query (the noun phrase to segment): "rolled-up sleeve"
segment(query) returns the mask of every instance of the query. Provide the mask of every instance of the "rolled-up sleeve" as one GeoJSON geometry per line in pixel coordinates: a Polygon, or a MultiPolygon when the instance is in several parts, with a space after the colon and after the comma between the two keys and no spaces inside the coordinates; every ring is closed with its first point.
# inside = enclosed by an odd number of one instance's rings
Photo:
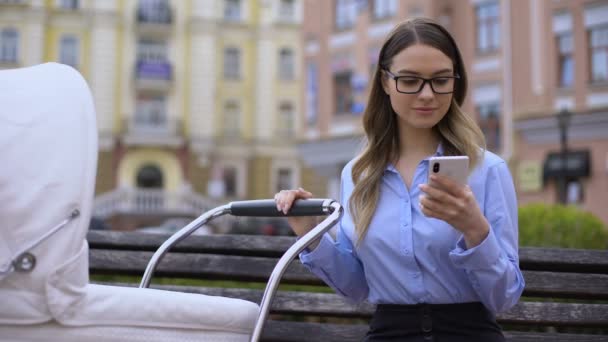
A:
{"type": "Polygon", "coordinates": [[[490,225],[490,231],[487,237],[477,246],[467,249],[463,237],[458,241],[455,247],[450,253],[450,258],[455,265],[465,271],[473,287],[486,307],[496,313],[507,310],[517,303],[523,291],[525,284],[523,276],[519,268],[518,245],[518,216],[516,195],[512,178],[506,163],[501,162],[489,168],[486,180],[484,206],[482,210],[490,225]]]}

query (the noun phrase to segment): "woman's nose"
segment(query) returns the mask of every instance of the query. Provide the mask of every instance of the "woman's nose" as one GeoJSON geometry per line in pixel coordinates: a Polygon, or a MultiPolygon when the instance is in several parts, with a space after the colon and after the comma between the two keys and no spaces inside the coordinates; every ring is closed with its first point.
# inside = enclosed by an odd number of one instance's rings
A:
{"type": "Polygon", "coordinates": [[[432,98],[434,97],[434,93],[431,86],[429,82],[425,83],[419,94],[419,97],[422,98],[432,98]]]}

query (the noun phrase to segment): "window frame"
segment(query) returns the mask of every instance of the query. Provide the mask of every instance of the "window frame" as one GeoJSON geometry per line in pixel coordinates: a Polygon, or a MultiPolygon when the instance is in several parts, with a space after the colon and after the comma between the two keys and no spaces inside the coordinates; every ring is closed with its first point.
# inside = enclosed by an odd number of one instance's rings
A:
{"type": "Polygon", "coordinates": [[[589,79],[592,84],[604,84],[608,83],[608,24],[604,24],[591,27],[588,30],[588,37],[589,59],[589,79]],[[596,78],[594,58],[594,53],[595,55],[597,49],[603,52],[604,59],[604,64],[603,68],[604,75],[602,79],[596,78]],[[597,31],[603,32],[604,37],[602,37],[605,41],[601,42],[602,45],[598,46],[594,46],[593,39],[593,33],[597,31]]]}
{"type": "Polygon", "coordinates": [[[237,47],[233,46],[229,46],[224,49],[224,60],[223,73],[224,79],[231,80],[238,80],[242,78],[241,71],[241,49],[237,47]]]}
{"type": "Polygon", "coordinates": [[[501,20],[500,11],[500,5],[499,1],[486,1],[488,2],[483,2],[475,6],[475,18],[476,38],[475,47],[478,54],[491,54],[499,51],[501,47],[501,29],[500,24],[501,20]],[[496,8],[496,14],[488,13],[483,12],[496,8]],[[484,39],[480,38],[483,31],[486,34],[484,39]]]}
{"type": "Polygon", "coordinates": [[[69,65],[77,69],[79,68],[81,62],[80,53],[80,46],[81,46],[79,37],[73,34],[62,34],[59,40],[59,49],[58,62],[64,64],[69,65]]]}
{"type": "Polygon", "coordinates": [[[17,63],[19,59],[19,43],[20,38],[19,36],[19,32],[16,28],[10,27],[5,27],[0,32],[0,63],[17,63]]]}

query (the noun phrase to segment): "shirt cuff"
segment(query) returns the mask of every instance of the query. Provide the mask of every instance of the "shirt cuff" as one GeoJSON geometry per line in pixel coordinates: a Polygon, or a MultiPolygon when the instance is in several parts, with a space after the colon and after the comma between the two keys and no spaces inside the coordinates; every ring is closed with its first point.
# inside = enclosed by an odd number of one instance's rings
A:
{"type": "Polygon", "coordinates": [[[334,248],[334,241],[328,233],[325,233],[321,238],[316,248],[312,251],[307,248],[299,255],[300,260],[303,264],[308,265],[312,264],[319,260],[323,260],[323,258],[331,257],[331,249],[334,248]]]}
{"type": "Polygon", "coordinates": [[[488,235],[479,245],[469,249],[466,248],[466,244],[463,236],[459,239],[456,245],[456,248],[451,251],[449,255],[453,263],[458,267],[471,270],[484,269],[489,269],[499,261],[501,253],[500,247],[492,229],[490,229],[488,235]]]}

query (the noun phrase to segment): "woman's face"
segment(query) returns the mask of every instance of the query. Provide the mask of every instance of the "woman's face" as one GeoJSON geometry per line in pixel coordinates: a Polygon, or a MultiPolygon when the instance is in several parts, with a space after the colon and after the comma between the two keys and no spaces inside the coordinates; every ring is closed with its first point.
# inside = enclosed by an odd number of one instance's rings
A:
{"type": "MultiPolygon", "coordinates": [[[[423,88],[417,94],[405,94],[398,91],[396,81],[385,71],[382,79],[384,92],[389,95],[392,107],[397,114],[401,123],[412,128],[421,129],[429,129],[436,125],[446,114],[450,106],[453,94],[438,94],[433,91],[429,82],[425,83],[423,88]]],[[[441,51],[431,46],[420,44],[415,44],[404,49],[394,56],[389,71],[396,76],[415,76],[427,79],[443,76],[454,76],[454,70],[452,60],[441,51]]],[[[399,91],[415,89],[417,79],[399,79],[399,91]]],[[[442,82],[455,82],[455,79],[438,79],[434,85],[436,90],[443,91],[450,85],[442,82]]]]}

